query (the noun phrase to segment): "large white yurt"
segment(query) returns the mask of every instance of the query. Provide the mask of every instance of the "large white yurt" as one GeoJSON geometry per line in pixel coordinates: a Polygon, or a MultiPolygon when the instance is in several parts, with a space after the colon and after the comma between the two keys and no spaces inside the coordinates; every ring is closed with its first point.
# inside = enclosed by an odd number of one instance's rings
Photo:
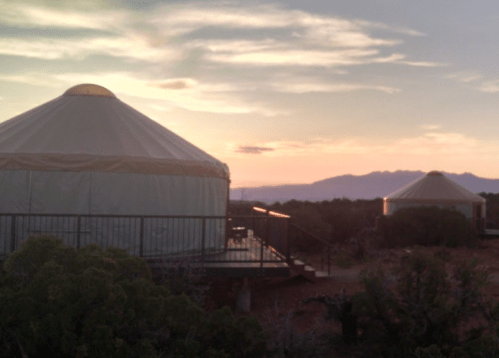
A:
{"type": "MultiPolygon", "coordinates": [[[[0,124],[0,215],[7,214],[54,214],[156,216],[172,215],[185,216],[226,216],[229,185],[229,171],[226,165],[119,100],[110,90],[94,84],[81,84],[67,90],[63,95],[0,124]]],[[[164,245],[169,245],[168,252],[199,249],[201,234],[192,231],[201,230],[201,221],[169,221],[142,223],[142,228],[128,223],[127,233],[122,232],[125,219],[113,219],[113,225],[109,220],[87,217],[78,229],[82,244],[97,243],[106,246],[112,245],[125,247],[136,254],[139,246],[137,235],[140,230],[147,239],[142,245],[141,254],[164,252],[164,245]],[[114,234],[128,237],[126,243],[105,241],[114,234]]],[[[224,228],[220,227],[204,238],[204,249],[220,247],[223,243],[224,228]]],[[[44,229],[21,220],[23,227],[16,227],[17,233],[28,230],[30,234],[42,231],[49,232],[48,223],[44,229]]],[[[61,236],[74,230],[72,223],[56,230],[61,236]]],[[[10,219],[4,215],[2,225],[8,227],[10,219]]]]}
{"type": "Polygon", "coordinates": [[[448,178],[438,171],[431,171],[421,178],[414,181],[385,197],[384,198],[384,215],[390,215],[401,208],[423,206],[437,206],[441,208],[451,208],[461,212],[473,223],[473,227],[479,231],[484,228],[486,209],[486,200],[480,196],[470,191],[448,178]]]}

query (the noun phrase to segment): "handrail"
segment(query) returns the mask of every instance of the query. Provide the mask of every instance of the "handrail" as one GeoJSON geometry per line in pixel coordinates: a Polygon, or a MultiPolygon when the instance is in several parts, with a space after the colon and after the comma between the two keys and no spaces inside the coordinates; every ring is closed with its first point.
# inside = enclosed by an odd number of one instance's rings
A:
{"type": "MultiPolygon", "coordinates": [[[[0,216],[32,217],[71,217],[94,218],[137,218],[142,217],[146,219],[153,218],[169,218],[173,219],[177,218],[182,219],[201,219],[205,218],[212,219],[219,219],[238,218],[249,219],[255,217],[254,215],[233,215],[221,216],[199,215],[133,215],[127,214],[123,215],[119,214],[67,214],[45,213],[0,213],[0,216]]],[[[258,218],[266,217],[266,215],[262,215],[260,216],[256,216],[258,218]]]]}
{"type": "MultiPolygon", "coordinates": [[[[290,253],[290,245],[287,224],[284,230],[284,234],[278,239],[278,243],[279,247],[273,247],[275,251],[279,252],[286,258],[286,262],[289,264],[291,260],[290,253]]],[[[287,219],[286,222],[291,218],[289,215],[284,214],[262,208],[253,205],[252,210],[264,214],[268,218],[287,219]]],[[[267,223],[265,230],[265,240],[267,248],[271,248],[275,243],[275,239],[271,246],[269,238],[270,238],[269,225],[269,220],[267,223]]],[[[253,215],[257,218],[258,216],[253,215]]]]}
{"type": "Polygon", "coordinates": [[[306,230],[295,224],[291,223],[288,224],[288,225],[297,229],[303,233],[324,245],[327,249],[327,256],[328,257],[324,258],[324,250],[321,251],[321,271],[325,270],[324,269],[324,261],[326,261],[328,269],[327,271],[329,277],[331,274],[331,256],[332,250],[335,254],[337,252],[335,245],[325,240],[320,238],[314,234],[306,230]]]}
{"type": "Polygon", "coordinates": [[[259,212],[267,214],[271,216],[285,218],[290,218],[290,216],[285,214],[280,213],[262,208],[254,206],[252,209],[259,212]]]}
{"type": "Polygon", "coordinates": [[[295,224],[291,223],[288,224],[291,226],[292,226],[313,238],[318,241],[319,241],[325,245],[328,246],[332,246],[330,247],[334,248],[334,245],[327,241],[318,237],[314,234],[306,230],[295,224]]]}

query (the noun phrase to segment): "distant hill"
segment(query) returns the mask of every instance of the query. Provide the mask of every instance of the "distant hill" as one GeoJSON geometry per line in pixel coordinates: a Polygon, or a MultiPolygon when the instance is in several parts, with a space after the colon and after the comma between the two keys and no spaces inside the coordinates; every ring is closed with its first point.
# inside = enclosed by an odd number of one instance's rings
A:
{"type": "MultiPolygon", "coordinates": [[[[378,171],[359,176],[351,175],[342,175],[315,182],[311,184],[254,187],[255,188],[241,188],[231,189],[231,200],[250,200],[260,201],[271,203],[278,201],[284,202],[293,199],[314,201],[331,200],[335,198],[364,199],[372,199],[378,197],[383,197],[393,192],[426,174],[421,171],[410,171],[382,172],[378,171]]],[[[449,178],[471,191],[476,193],[481,192],[499,193],[499,179],[489,179],[478,177],[470,173],[458,174],[442,172],[449,178]]]]}

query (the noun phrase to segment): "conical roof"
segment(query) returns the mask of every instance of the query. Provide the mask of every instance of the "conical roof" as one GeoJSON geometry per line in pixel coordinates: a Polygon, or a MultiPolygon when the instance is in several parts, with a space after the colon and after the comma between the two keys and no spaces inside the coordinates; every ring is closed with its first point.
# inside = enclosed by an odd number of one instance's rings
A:
{"type": "Polygon", "coordinates": [[[90,84],[82,84],[68,89],[63,95],[0,124],[0,169],[62,170],[77,171],[102,171],[162,174],[177,174],[229,178],[229,172],[226,165],[121,101],[109,90],[101,86],[90,84]]]}
{"type": "Polygon", "coordinates": [[[383,201],[392,202],[412,202],[435,203],[449,202],[450,203],[484,203],[487,201],[480,196],[470,191],[446,177],[441,172],[435,171],[431,171],[421,178],[414,181],[385,197],[383,201]]]}

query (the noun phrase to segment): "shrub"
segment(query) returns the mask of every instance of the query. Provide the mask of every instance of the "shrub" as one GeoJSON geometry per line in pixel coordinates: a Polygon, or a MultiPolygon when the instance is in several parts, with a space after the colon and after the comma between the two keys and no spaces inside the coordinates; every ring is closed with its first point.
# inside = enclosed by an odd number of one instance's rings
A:
{"type": "Polygon", "coordinates": [[[490,310],[484,302],[481,291],[486,281],[486,273],[477,269],[476,262],[467,262],[462,264],[448,277],[445,268],[445,262],[434,256],[425,254],[416,249],[412,254],[402,258],[400,268],[391,273],[397,279],[391,288],[389,278],[380,270],[365,271],[363,278],[365,291],[354,296],[354,312],[358,318],[358,326],[362,332],[359,338],[362,355],[411,357],[415,355],[419,357],[439,356],[446,357],[460,357],[459,352],[452,347],[462,346],[464,350],[460,353],[470,354],[476,347],[482,347],[471,356],[479,355],[486,352],[497,352],[499,347],[497,339],[496,323],[490,310]],[[484,347],[483,342],[490,342],[490,335],[494,336],[494,344],[484,347]],[[475,327],[462,333],[464,323],[475,327]],[[480,322],[470,323],[471,318],[480,322]],[[487,322],[490,329],[485,329],[487,322]]]}
{"type": "Polygon", "coordinates": [[[463,214],[455,210],[447,209],[441,209],[435,206],[425,207],[404,208],[397,211],[390,217],[381,217],[378,226],[380,237],[379,246],[391,248],[410,246],[414,245],[429,246],[443,246],[447,247],[472,246],[476,241],[476,236],[469,222],[463,214]]]}
{"type": "Polygon", "coordinates": [[[210,316],[206,316],[203,310],[184,294],[173,296],[164,285],[156,285],[151,278],[151,273],[144,260],[129,255],[126,251],[115,248],[102,249],[94,244],[78,249],[63,245],[62,241],[53,237],[32,237],[6,259],[0,279],[0,357],[157,357],[166,355],[170,357],[227,357],[231,356],[248,357],[262,356],[265,346],[262,327],[253,319],[235,319],[229,309],[216,311],[210,316]]]}
{"type": "Polygon", "coordinates": [[[499,332],[498,328],[499,304],[493,308],[483,300],[482,289],[486,282],[486,272],[477,268],[476,262],[463,262],[449,276],[445,269],[445,262],[433,256],[416,249],[412,253],[401,259],[400,267],[387,274],[379,268],[369,268],[362,273],[362,282],[365,290],[353,296],[347,296],[344,291],[333,297],[322,295],[308,298],[304,303],[315,301],[324,304],[327,309],[324,319],[334,319],[342,324],[342,340],[348,347],[349,357],[441,357],[458,358],[497,357],[499,353],[499,332]]]}

